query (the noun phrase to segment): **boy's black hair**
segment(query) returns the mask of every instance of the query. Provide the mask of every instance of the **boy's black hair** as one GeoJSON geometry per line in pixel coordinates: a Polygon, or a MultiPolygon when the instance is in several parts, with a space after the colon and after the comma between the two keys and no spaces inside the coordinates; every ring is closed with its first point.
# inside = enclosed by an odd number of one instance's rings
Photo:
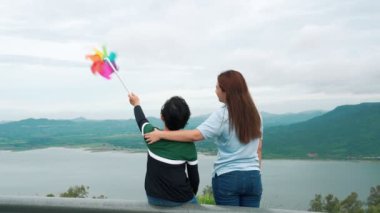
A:
{"type": "Polygon", "coordinates": [[[182,97],[177,96],[173,96],[165,102],[166,103],[162,106],[161,113],[162,116],[166,126],[169,130],[178,130],[184,128],[186,125],[191,113],[189,107],[186,102],[182,97]]]}

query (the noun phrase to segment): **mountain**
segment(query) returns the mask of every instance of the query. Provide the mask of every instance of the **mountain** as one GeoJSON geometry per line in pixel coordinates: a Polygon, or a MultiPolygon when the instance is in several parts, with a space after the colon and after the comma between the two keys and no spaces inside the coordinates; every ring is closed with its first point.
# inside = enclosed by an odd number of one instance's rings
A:
{"type": "Polygon", "coordinates": [[[278,126],[283,125],[288,125],[294,123],[303,122],[315,117],[320,116],[326,112],[324,111],[304,111],[306,112],[295,113],[279,114],[275,114],[264,112],[261,113],[263,120],[264,127],[278,126]]]}
{"type": "MultiPolygon", "coordinates": [[[[0,150],[22,150],[44,148],[54,146],[84,147],[106,149],[128,148],[131,149],[145,149],[145,144],[140,132],[134,119],[124,120],[90,120],[80,117],[70,120],[31,119],[30,119],[0,124],[0,150]]],[[[188,128],[194,128],[202,122],[205,118],[202,116],[193,118],[189,121],[188,128]]],[[[163,128],[162,120],[154,117],[148,117],[149,121],[154,125],[160,128],[163,128]]],[[[210,150],[209,144],[203,151],[210,150]]],[[[202,150],[203,143],[200,147],[202,150]]]]}
{"type": "MultiPolygon", "coordinates": [[[[262,113],[264,122],[264,133],[263,156],[267,158],[306,158],[310,157],[337,159],[358,158],[375,158],[380,156],[380,103],[362,103],[364,104],[340,106],[329,112],[313,111],[300,113],[279,115],[262,113]]],[[[99,149],[116,149],[123,148],[145,150],[146,147],[134,119],[124,120],[89,120],[80,117],[72,120],[28,119],[14,122],[0,123],[0,150],[23,150],[49,147],[53,146],[76,147],[85,147],[99,149]]],[[[216,147],[212,140],[195,144],[200,152],[216,153],[216,147]]],[[[208,115],[192,117],[188,122],[187,129],[193,129],[206,119],[208,115]]],[[[162,129],[162,122],[159,118],[147,117],[155,125],[162,129]]]]}
{"type": "MultiPolygon", "coordinates": [[[[261,112],[261,113],[263,120],[264,128],[275,126],[287,125],[300,122],[305,121],[310,119],[321,115],[325,113],[325,111],[317,110],[313,110],[315,111],[306,111],[297,113],[277,114],[270,113],[266,112],[261,112]]],[[[209,114],[206,115],[198,116],[191,119],[189,122],[193,123],[198,125],[199,124],[206,120],[209,115],[209,114]]]]}
{"type": "Polygon", "coordinates": [[[380,103],[363,103],[358,105],[350,105],[340,106],[331,111],[319,116],[306,121],[285,126],[270,127],[265,130],[264,136],[263,155],[269,157],[303,158],[308,155],[313,157],[346,159],[349,158],[380,158],[380,103]]]}
{"type": "MultiPolygon", "coordinates": [[[[71,120],[59,120],[37,119],[27,119],[15,122],[9,122],[4,124],[0,124],[0,149],[22,150],[27,149],[42,148],[52,146],[81,146],[85,145],[98,146],[103,146],[109,144],[113,146],[123,146],[127,144],[132,147],[137,147],[137,144],[127,141],[135,141],[142,138],[138,133],[138,129],[134,120],[111,120],[97,121],[81,119],[79,122],[77,119],[71,120]]],[[[139,146],[143,146],[142,142],[139,146]]]]}

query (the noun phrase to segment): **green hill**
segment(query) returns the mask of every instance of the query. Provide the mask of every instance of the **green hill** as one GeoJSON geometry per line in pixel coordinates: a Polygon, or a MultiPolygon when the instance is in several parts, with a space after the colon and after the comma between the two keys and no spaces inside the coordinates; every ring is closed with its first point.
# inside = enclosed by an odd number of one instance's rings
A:
{"type": "MultiPolygon", "coordinates": [[[[37,119],[28,119],[16,122],[11,122],[0,125],[0,149],[4,149],[19,150],[41,148],[52,146],[82,146],[86,145],[97,146],[104,146],[109,144],[115,146],[122,146],[130,141],[135,141],[140,138],[137,127],[134,122],[134,120],[127,121],[109,120],[102,121],[82,120],[59,120],[37,119]]],[[[135,147],[135,144],[129,143],[130,146],[135,147]]]]}
{"type": "MultiPolygon", "coordinates": [[[[341,106],[329,112],[323,114],[319,111],[292,114],[278,115],[263,113],[264,125],[264,138],[263,153],[266,158],[308,158],[308,154],[315,155],[319,158],[342,159],[353,158],[380,157],[380,103],[364,103],[359,105],[341,106]]],[[[28,119],[14,122],[0,123],[0,150],[22,150],[44,148],[53,146],[68,147],[86,147],[96,149],[118,149],[122,148],[142,150],[146,148],[140,133],[134,120],[87,120],[83,118],[70,120],[28,119]]],[[[216,153],[216,146],[211,140],[195,144],[200,152],[216,153]]],[[[205,120],[208,116],[198,116],[190,119],[186,128],[193,129],[205,120]]],[[[162,123],[158,118],[150,117],[148,119],[155,125],[162,128],[162,123]]]]}
{"type": "MultiPolygon", "coordinates": [[[[0,123],[0,149],[5,150],[22,150],[42,148],[54,146],[77,147],[87,147],[97,149],[116,149],[120,148],[137,149],[145,149],[145,145],[137,128],[135,120],[103,120],[99,121],[95,120],[88,120],[81,117],[71,120],[29,119],[13,122],[0,123]]],[[[198,151],[216,153],[216,148],[212,140],[200,143],[197,143],[198,151]]],[[[188,122],[187,129],[192,129],[196,127],[206,119],[208,115],[192,117],[188,122]]],[[[268,123],[276,123],[270,121],[275,118],[277,123],[286,122],[285,117],[294,121],[291,116],[273,115],[267,119],[268,123]]],[[[162,123],[159,119],[152,117],[147,118],[158,127],[162,128],[162,123]]],[[[296,117],[298,114],[294,114],[296,117]]]]}
{"type": "Polygon", "coordinates": [[[351,105],[341,106],[327,113],[304,122],[284,126],[272,127],[265,129],[263,154],[267,157],[304,158],[309,154],[322,158],[337,158],[341,159],[354,158],[379,157],[380,153],[380,103],[365,103],[357,105],[351,105]]]}
{"type": "Polygon", "coordinates": [[[295,113],[279,114],[275,114],[264,112],[261,113],[261,114],[263,118],[264,127],[268,127],[286,125],[306,121],[310,119],[321,115],[325,113],[324,111],[304,111],[306,112],[295,113]]]}
{"type": "MultiPolygon", "coordinates": [[[[287,125],[304,121],[306,121],[313,118],[321,115],[325,113],[325,111],[316,110],[314,111],[307,111],[296,113],[276,114],[265,112],[261,112],[264,121],[263,123],[265,128],[275,126],[287,125]]],[[[189,124],[195,124],[197,125],[204,121],[210,115],[208,114],[206,115],[205,115],[194,117],[190,119],[189,124]]]]}

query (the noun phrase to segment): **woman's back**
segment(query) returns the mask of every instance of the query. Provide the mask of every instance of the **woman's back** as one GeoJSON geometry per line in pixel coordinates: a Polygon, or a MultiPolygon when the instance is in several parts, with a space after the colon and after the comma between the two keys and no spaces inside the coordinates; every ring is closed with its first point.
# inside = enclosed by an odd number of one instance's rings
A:
{"type": "Polygon", "coordinates": [[[259,138],[255,139],[246,144],[240,142],[240,141],[234,129],[230,130],[228,115],[228,111],[225,105],[217,110],[204,122],[199,126],[197,128],[202,134],[206,139],[214,138],[216,143],[218,147],[218,155],[214,165],[214,174],[220,175],[228,172],[235,171],[241,171],[260,170],[259,160],[258,156],[258,152],[259,138]]]}

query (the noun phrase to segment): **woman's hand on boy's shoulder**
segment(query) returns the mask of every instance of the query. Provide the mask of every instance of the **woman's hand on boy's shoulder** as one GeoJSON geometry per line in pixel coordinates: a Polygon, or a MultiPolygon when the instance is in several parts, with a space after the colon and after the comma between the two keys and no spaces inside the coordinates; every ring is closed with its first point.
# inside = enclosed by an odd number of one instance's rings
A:
{"type": "Polygon", "coordinates": [[[135,107],[135,106],[140,105],[140,100],[138,96],[131,92],[131,93],[128,94],[130,104],[135,107]]]}
{"type": "Polygon", "coordinates": [[[147,144],[152,144],[160,140],[161,139],[160,134],[162,131],[157,129],[153,129],[155,130],[149,133],[144,134],[144,136],[145,140],[149,143],[147,144]]]}

